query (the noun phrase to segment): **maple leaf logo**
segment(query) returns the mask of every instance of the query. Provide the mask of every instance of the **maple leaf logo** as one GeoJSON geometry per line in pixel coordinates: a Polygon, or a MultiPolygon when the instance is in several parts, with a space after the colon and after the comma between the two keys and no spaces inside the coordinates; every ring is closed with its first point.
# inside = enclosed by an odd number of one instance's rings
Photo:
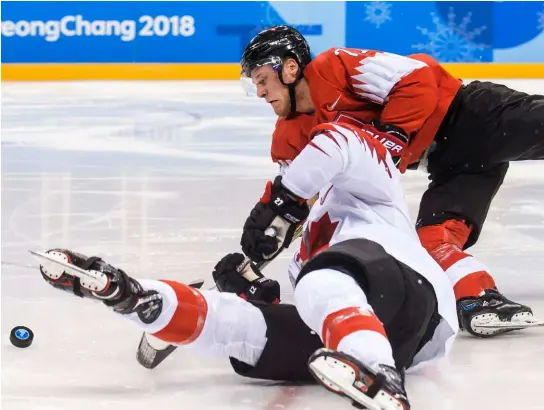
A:
{"type": "Polygon", "coordinates": [[[340,222],[332,222],[327,211],[318,221],[312,222],[310,223],[305,231],[302,239],[299,257],[302,262],[306,262],[316,254],[328,247],[330,242],[339,223],[340,222]]]}

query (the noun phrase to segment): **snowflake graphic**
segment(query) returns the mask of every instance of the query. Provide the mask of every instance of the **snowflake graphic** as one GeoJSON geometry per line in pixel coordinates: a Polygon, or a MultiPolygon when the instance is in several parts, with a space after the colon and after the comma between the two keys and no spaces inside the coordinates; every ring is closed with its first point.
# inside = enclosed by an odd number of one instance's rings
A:
{"type": "Polygon", "coordinates": [[[439,17],[433,11],[431,15],[435,30],[435,32],[427,28],[417,27],[420,32],[428,38],[428,44],[419,43],[411,47],[428,53],[441,62],[469,62],[480,61],[479,57],[476,53],[490,46],[482,43],[475,43],[474,39],[480,35],[488,27],[484,26],[471,29],[468,28],[472,20],[472,13],[468,13],[462,19],[459,25],[455,25],[456,15],[452,7],[447,14],[448,20],[447,24],[443,23],[439,17]]]}
{"type": "Polygon", "coordinates": [[[543,11],[541,11],[537,13],[538,17],[538,24],[537,28],[540,30],[544,30],[544,8],[543,11]]]}
{"type": "Polygon", "coordinates": [[[365,20],[376,26],[376,28],[380,28],[380,26],[388,21],[392,21],[391,14],[391,10],[392,4],[387,2],[381,1],[373,1],[368,4],[365,4],[365,20]]]}

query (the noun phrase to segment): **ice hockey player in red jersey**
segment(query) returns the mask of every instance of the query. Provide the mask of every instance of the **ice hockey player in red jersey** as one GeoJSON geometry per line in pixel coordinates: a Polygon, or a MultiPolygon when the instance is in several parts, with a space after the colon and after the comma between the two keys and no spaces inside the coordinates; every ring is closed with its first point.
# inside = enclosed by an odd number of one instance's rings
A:
{"type": "Polygon", "coordinates": [[[274,232],[274,239],[287,247],[295,228],[304,220],[301,245],[291,261],[288,272],[294,286],[295,306],[251,301],[254,296],[272,303],[277,299],[279,287],[266,281],[254,265],[245,265],[260,279],[249,282],[236,271],[245,258],[240,254],[229,254],[217,264],[213,275],[220,290],[233,291],[243,297],[212,291],[200,291],[174,281],[138,280],[96,258],[89,258],[64,250],[52,250],[49,255],[87,270],[84,275],[74,277],[63,268],[43,262],[42,275],[51,285],[102,301],[151,334],[169,343],[190,344],[205,353],[229,357],[237,373],[251,377],[303,381],[311,375],[329,390],[347,398],[359,407],[377,410],[409,410],[410,406],[404,387],[404,370],[444,356],[449,352],[458,329],[455,298],[448,276],[422,246],[409,216],[397,170],[390,154],[370,133],[348,124],[327,124],[314,128],[310,141],[295,158],[286,172],[268,184],[257,211],[253,213],[245,227],[253,231],[274,232]],[[103,277],[102,283],[94,283],[87,274],[103,277]]]}
{"type": "MultiPolygon", "coordinates": [[[[487,267],[465,251],[477,241],[492,200],[503,180],[511,160],[544,159],[544,97],[517,92],[499,84],[475,81],[467,85],[452,76],[433,58],[424,54],[415,54],[407,57],[379,51],[342,48],[331,48],[311,60],[309,47],[303,36],[291,27],[279,26],[260,32],[245,49],[241,61],[243,82],[253,82],[258,97],[265,99],[279,117],[272,137],[271,158],[285,168],[309,141],[310,131],[317,124],[333,121],[355,125],[372,134],[388,148],[401,172],[417,167],[428,171],[431,182],[421,201],[417,222],[417,231],[423,245],[446,272],[452,283],[458,303],[459,322],[463,329],[476,336],[487,337],[506,332],[505,327],[483,328],[478,324],[494,322],[504,326],[506,322],[531,320],[532,312],[529,307],[510,301],[500,293],[487,267]]],[[[271,254],[276,245],[273,240],[259,233],[247,231],[242,238],[242,249],[252,257],[260,258],[261,250],[271,254]]]]}

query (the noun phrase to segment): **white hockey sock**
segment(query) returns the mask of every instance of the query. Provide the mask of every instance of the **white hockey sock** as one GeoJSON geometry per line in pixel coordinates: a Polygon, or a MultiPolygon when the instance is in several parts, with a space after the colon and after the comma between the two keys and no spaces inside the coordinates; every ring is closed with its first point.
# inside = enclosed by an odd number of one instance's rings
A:
{"type": "Polygon", "coordinates": [[[214,291],[197,290],[177,282],[150,280],[137,280],[145,290],[154,290],[160,293],[163,299],[163,306],[161,314],[153,323],[147,324],[142,322],[136,314],[124,315],[144,331],[172,344],[187,345],[205,355],[219,357],[233,357],[250,365],[255,365],[264,349],[267,340],[266,335],[267,327],[263,314],[258,308],[234,294],[214,291]]]}

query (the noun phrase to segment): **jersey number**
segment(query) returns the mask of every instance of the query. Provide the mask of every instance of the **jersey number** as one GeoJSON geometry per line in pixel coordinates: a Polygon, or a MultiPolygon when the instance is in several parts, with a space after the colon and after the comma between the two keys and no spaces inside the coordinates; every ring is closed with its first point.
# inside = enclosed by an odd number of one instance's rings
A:
{"type": "Polygon", "coordinates": [[[351,56],[356,57],[362,54],[364,54],[368,52],[368,50],[359,50],[359,53],[349,50],[341,48],[337,48],[339,49],[335,49],[334,54],[338,56],[341,52],[345,53],[351,56]]]}

